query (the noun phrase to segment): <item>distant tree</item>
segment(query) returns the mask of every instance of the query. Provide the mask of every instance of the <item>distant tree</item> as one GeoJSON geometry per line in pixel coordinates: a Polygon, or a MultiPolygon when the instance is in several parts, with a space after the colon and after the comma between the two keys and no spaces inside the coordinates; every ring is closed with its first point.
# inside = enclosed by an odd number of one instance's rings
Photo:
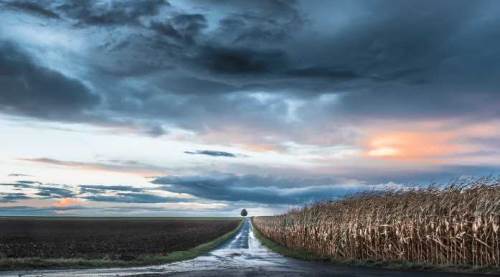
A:
{"type": "Polygon", "coordinates": [[[240,214],[242,215],[240,216],[246,217],[248,215],[248,211],[247,213],[246,209],[242,209],[240,214]]]}

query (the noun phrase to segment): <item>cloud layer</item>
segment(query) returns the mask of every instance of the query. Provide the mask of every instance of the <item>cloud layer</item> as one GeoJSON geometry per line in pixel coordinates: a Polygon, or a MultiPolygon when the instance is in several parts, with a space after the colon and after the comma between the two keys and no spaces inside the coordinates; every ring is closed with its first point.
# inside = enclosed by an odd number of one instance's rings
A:
{"type": "Polygon", "coordinates": [[[6,167],[1,172],[12,186],[2,186],[0,202],[9,204],[33,201],[56,201],[60,207],[91,202],[96,205],[127,204],[155,205],[165,203],[180,205],[228,205],[227,209],[236,209],[233,203],[294,205],[315,200],[332,199],[362,190],[378,188],[376,184],[441,181],[463,175],[496,174],[500,167],[500,51],[500,2],[493,0],[395,1],[225,0],[114,0],[96,1],[0,0],[0,133],[0,143],[12,146],[0,160],[6,167]],[[176,193],[188,194],[202,202],[179,200],[176,193]],[[47,185],[60,182],[63,175],[71,186],[47,185]],[[80,181],[92,173],[99,182],[80,181]],[[46,178],[28,182],[41,172],[46,178]]]}
{"type": "MultiPolygon", "coordinates": [[[[296,205],[315,201],[326,200],[333,200],[363,191],[370,190],[387,189],[388,185],[368,185],[360,183],[354,184],[346,184],[339,180],[328,178],[306,178],[302,179],[292,178],[278,178],[269,176],[265,177],[256,175],[245,175],[241,176],[224,174],[226,175],[216,174],[218,175],[200,176],[160,177],[151,182],[157,184],[164,185],[166,190],[174,192],[190,194],[197,197],[214,200],[229,201],[242,201],[269,204],[283,204],[296,205]]],[[[392,185],[393,189],[400,187],[392,185]]]]}
{"type": "MultiPolygon", "coordinates": [[[[178,2],[154,1],[105,1],[101,3],[83,2],[50,1],[43,5],[37,2],[5,2],[7,16],[13,17],[12,13],[25,13],[46,22],[48,32],[53,28],[79,32],[87,41],[81,53],[71,59],[86,59],[84,75],[73,72],[69,78],[64,73],[36,63],[44,49],[31,52],[16,41],[22,39],[4,30],[0,64],[8,75],[1,82],[7,91],[2,102],[4,109],[39,117],[56,117],[67,120],[70,111],[98,108],[98,112],[116,121],[123,117],[157,121],[161,118],[169,118],[163,124],[174,125],[202,132],[221,128],[220,124],[246,126],[266,134],[270,128],[285,132],[291,123],[287,118],[295,100],[305,104],[297,111],[299,119],[323,122],[334,116],[341,123],[363,120],[365,116],[418,118],[483,117],[499,116],[494,108],[499,104],[496,75],[500,70],[496,49],[500,42],[497,38],[499,22],[494,12],[500,9],[495,1],[459,1],[435,3],[430,1],[390,3],[383,1],[376,3],[337,1],[329,3],[288,1],[262,1],[250,4],[239,1],[206,2],[188,1],[188,8],[181,9],[178,2]],[[338,99],[333,103],[322,103],[321,95],[331,95],[338,99]],[[322,15],[324,10],[333,11],[331,16],[322,15]],[[321,103],[322,110],[310,109],[321,103]],[[97,107],[101,98],[107,104],[97,107]],[[115,29],[116,37],[106,34],[115,29]]],[[[90,120],[73,116],[74,120],[90,120]]]]}

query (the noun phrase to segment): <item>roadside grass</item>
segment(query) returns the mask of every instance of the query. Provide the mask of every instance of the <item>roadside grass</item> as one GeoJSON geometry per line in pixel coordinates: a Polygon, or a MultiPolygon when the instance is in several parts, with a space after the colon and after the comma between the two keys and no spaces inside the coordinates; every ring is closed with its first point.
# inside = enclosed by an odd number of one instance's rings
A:
{"type": "Polygon", "coordinates": [[[344,260],[342,261],[316,255],[307,251],[290,249],[265,237],[258,229],[255,224],[252,224],[255,236],[265,247],[284,256],[301,260],[310,261],[329,263],[333,265],[344,266],[350,266],[372,268],[379,268],[404,271],[425,271],[446,272],[467,273],[476,274],[480,273],[485,274],[491,274],[495,275],[500,274],[500,269],[492,267],[472,267],[448,265],[449,266],[437,266],[425,264],[411,263],[405,261],[388,263],[390,262],[384,262],[369,260],[364,261],[354,260],[344,260]]]}
{"type": "Polygon", "coordinates": [[[243,224],[244,220],[240,220],[239,225],[233,230],[213,240],[195,247],[188,250],[178,251],[171,252],[164,256],[160,255],[143,255],[130,261],[109,259],[79,259],[81,258],[71,259],[55,258],[51,259],[33,258],[0,258],[0,271],[15,270],[44,269],[84,268],[120,267],[129,267],[138,266],[157,265],[191,259],[208,252],[216,248],[234,236],[239,231],[243,224]]]}

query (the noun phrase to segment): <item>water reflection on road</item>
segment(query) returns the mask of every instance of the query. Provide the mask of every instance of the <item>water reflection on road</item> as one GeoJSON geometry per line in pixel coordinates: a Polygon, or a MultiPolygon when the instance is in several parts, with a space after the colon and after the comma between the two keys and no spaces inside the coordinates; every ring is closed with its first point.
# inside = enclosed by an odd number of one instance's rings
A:
{"type": "Polygon", "coordinates": [[[32,271],[26,272],[17,272],[3,273],[9,276],[127,276],[133,275],[138,276],[256,276],[333,276],[352,277],[356,276],[363,277],[387,276],[392,277],[406,277],[429,276],[434,277],[443,276],[447,277],[456,276],[472,276],[463,274],[450,274],[423,272],[400,272],[396,271],[338,266],[321,263],[301,261],[284,257],[263,247],[255,237],[251,222],[247,219],[238,233],[235,237],[217,249],[194,259],[157,266],[153,266],[130,268],[120,268],[73,270],[32,271]]]}

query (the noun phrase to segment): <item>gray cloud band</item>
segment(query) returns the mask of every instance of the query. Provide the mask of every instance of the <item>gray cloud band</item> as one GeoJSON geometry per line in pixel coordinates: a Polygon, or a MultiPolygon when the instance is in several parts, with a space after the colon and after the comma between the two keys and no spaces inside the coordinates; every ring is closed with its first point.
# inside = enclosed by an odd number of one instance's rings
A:
{"type": "MultiPolygon", "coordinates": [[[[305,122],[326,120],[333,117],[338,121],[361,120],[367,116],[420,118],[439,117],[498,117],[495,107],[500,103],[500,94],[496,92],[500,64],[498,55],[500,20],[494,16],[500,5],[494,1],[443,1],[437,4],[429,1],[392,3],[385,1],[364,4],[341,1],[322,3],[307,0],[307,10],[301,1],[259,1],[254,3],[217,1],[200,2],[192,0],[193,7],[201,6],[208,7],[202,14],[199,8],[182,12],[174,3],[159,1],[110,1],[109,5],[101,6],[91,2],[51,1],[43,5],[35,1],[3,1],[5,17],[12,16],[11,12],[24,13],[47,21],[47,28],[62,28],[68,31],[98,28],[98,32],[82,32],[93,51],[84,54],[87,76],[68,78],[65,73],[38,64],[39,57],[31,57],[22,44],[6,36],[0,50],[1,87],[0,106],[3,112],[56,120],[95,121],[83,113],[91,109],[95,116],[106,115],[106,120],[128,118],[151,122],[150,126],[157,126],[158,121],[200,131],[207,126],[217,130],[220,122],[249,126],[267,133],[268,128],[287,134],[290,125],[285,116],[289,109],[287,101],[297,99],[305,101],[298,116],[305,122]],[[349,10],[345,15],[354,23],[346,25],[330,19],[321,12],[325,10],[349,10]],[[318,111],[311,106],[322,94],[338,94],[338,101],[318,111]],[[121,34],[92,45],[93,35],[119,28],[121,34]],[[252,92],[265,92],[278,96],[272,101],[262,101],[251,96],[252,92]],[[132,77],[142,88],[130,87],[125,79],[132,77]],[[211,14],[220,9],[219,20],[213,20],[211,14]],[[265,118],[268,126],[258,126],[265,118]]],[[[160,127],[155,127],[154,135],[161,134],[160,127]]]]}

